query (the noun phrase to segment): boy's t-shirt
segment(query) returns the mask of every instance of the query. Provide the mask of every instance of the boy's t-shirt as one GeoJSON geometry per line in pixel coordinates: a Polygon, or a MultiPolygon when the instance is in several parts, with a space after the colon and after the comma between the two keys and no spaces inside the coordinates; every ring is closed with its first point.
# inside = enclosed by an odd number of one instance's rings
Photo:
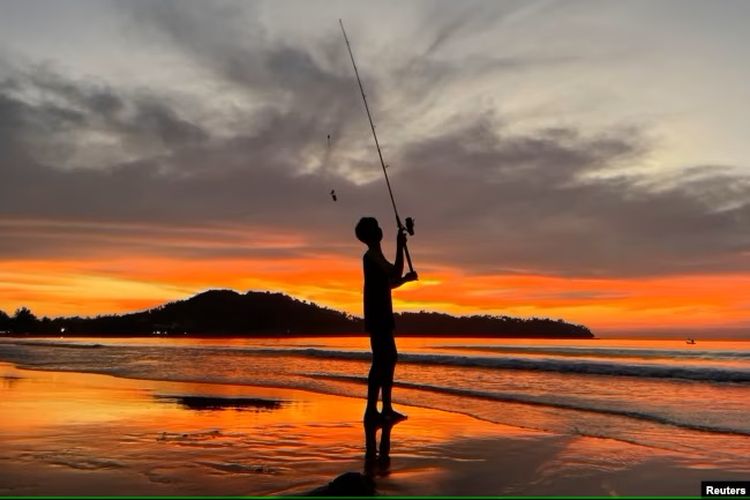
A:
{"type": "Polygon", "coordinates": [[[365,330],[370,333],[382,331],[392,331],[395,327],[392,304],[390,277],[395,267],[387,261],[381,252],[369,250],[363,255],[364,283],[364,308],[365,330]]]}

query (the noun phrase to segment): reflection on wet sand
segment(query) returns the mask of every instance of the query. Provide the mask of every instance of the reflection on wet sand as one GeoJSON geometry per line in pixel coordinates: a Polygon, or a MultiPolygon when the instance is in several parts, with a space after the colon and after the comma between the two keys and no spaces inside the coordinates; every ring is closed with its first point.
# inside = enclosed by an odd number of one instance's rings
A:
{"type": "Polygon", "coordinates": [[[366,476],[374,478],[376,476],[385,477],[390,474],[390,465],[391,435],[393,427],[401,420],[396,421],[364,420],[365,442],[365,464],[364,468],[366,476]],[[381,428],[381,436],[379,449],[377,443],[377,430],[381,428]]]}
{"type": "Polygon", "coordinates": [[[15,384],[20,380],[23,378],[17,376],[11,375],[5,375],[0,378],[2,378],[3,388],[6,389],[12,389],[15,384]]]}
{"type": "Polygon", "coordinates": [[[740,480],[748,474],[730,472],[723,462],[690,462],[688,455],[599,438],[560,435],[491,423],[459,414],[412,406],[406,407],[410,417],[393,432],[393,425],[362,427],[362,397],[343,397],[283,388],[189,382],[138,380],[75,372],[31,371],[0,363],[0,375],[6,376],[0,387],[0,438],[3,444],[3,467],[0,473],[0,495],[214,495],[280,495],[303,494],[321,486],[377,488],[378,493],[389,495],[522,494],[587,494],[600,496],[612,490],[623,496],[649,493],[690,495],[707,475],[724,480],[740,480]],[[280,402],[274,409],[243,411],[243,402],[280,402]],[[196,410],[192,400],[160,399],[156,395],[200,396],[196,410]]]}
{"type": "Polygon", "coordinates": [[[280,409],[285,401],[258,398],[240,397],[224,397],[208,396],[186,395],[155,395],[156,400],[164,400],[176,402],[185,408],[193,410],[224,410],[228,409],[237,410],[268,411],[280,409]]]}
{"type": "Polygon", "coordinates": [[[365,440],[364,474],[353,472],[343,473],[327,484],[311,491],[308,495],[315,496],[369,496],[377,494],[377,477],[386,477],[390,475],[390,464],[391,432],[395,424],[401,421],[384,421],[380,419],[365,419],[363,423],[365,440]],[[380,445],[378,449],[377,432],[381,430],[380,445]]]}

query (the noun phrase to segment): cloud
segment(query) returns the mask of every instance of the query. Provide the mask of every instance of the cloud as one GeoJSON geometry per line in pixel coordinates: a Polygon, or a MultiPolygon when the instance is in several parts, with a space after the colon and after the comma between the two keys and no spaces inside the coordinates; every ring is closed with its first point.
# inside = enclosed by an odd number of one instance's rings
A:
{"type": "MultiPolygon", "coordinates": [[[[94,88],[88,84],[29,67],[23,72],[5,78],[0,89],[0,128],[3,132],[0,153],[0,217],[13,223],[13,232],[0,245],[0,253],[7,258],[30,256],[52,256],[92,253],[118,245],[123,249],[202,256],[254,254],[252,246],[264,241],[269,233],[304,227],[322,239],[345,226],[348,236],[357,214],[363,212],[368,188],[358,189],[352,181],[324,169],[313,173],[306,168],[311,144],[318,141],[317,153],[323,156],[325,144],[308,117],[267,108],[250,117],[254,123],[251,134],[240,130],[235,136],[219,139],[182,118],[178,112],[156,94],[130,94],[104,85],[94,88]],[[173,245],[162,241],[167,232],[139,230],[154,238],[123,241],[121,227],[135,222],[154,226],[196,224],[225,226],[238,224],[256,236],[255,242],[242,238],[226,238],[224,246],[204,244],[210,239],[196,231],[193,237],[205,240],[203,244],[173,245]],[[76,150],[90,147],[83,138],[90,132],[105,133],[120,146],[120,155],[111,155],[95,165],[84,168],[74,160],[76,150]],[[20,220],[55,221],[66,233],[16,224],[20,220]],[[68,154],[38,153],[58,141],[63,142],[68,154]],[[158,130],[160,148],[148,150],[143,147],[158,130]],[[339,188],[341,202],[334,204],[328,194],[331,188],[339,188]],[[352,190],[365,195],[365,200],[351,195],[352,190]],[[94,226],[84,224],[93,221],[101,224],[94,226]]],[[[326,241],[318,241],[316,248],[325,249],[326,241]]],[[[299,249],[298,253],[310,252],[310,248],[299,249]]],[[[293,251],[277,247],[280,253],[293,251]]]]}
{"type": "Polygon", "coordinates": [[[472,1],[459,3],[447,1],[441,1],[428,4],[424,17],[429,21],[420,26],[419,32],[427,34],[427,47],[421,54],[422,59],[435,53],[442,47],[457,39],[483,32],[499,23],[504,14],[514,8],[498,4],[490,4],[472,1]]]}
{"type": "Polygon", "coordinates": [[[462,263],[467,270],[490,272],[509,270],[583,276],[641,275],[748,270],[748,265],[742,253],[750,247],[750,238],[743,230],[750,214],[748,178],[721,166],[695,166],[686,181],[676,174],[658,179],[639,175],[607,177],[587,175],[624,161],[638,162],[646,147],[630,133],[603,137],[584,137],[572,130],[543,131],[533,136],[504,136],[501,127],[487,120],[438,138],[409,146],[404,161],[413,166],[401,181],[411,185],[411,206],[424,208],[425,234],[439,235],[430,243],[432,259],[462,263]]]}
{"type": "Polygon", "coordinates": [[[0,125],[9,133],[5,138],[27,145],[27,154],[59,168],[102,167],[110,164],[166,152],[186,144],[199,144],[209,139],[209,133],[176,112],[166,98],[146,91],[134,92],[116,89],[103,83],[64,78],[46,65],[17,69],[7,66],[0,90],[0,125]]]}
{"type": "Polygon", "coordinates": [[[245,2],[160,1],[156,2],[130,4],[125,7],[141,30],[166,49],[181,51],[188,61],[216,78],[233,85],[233,91],[256,100],[262,100],[265,106],[281,113],[293,113],[309,126],[314,122],[316,131],[332,131],[335,138],[343,125],[349,123],[354,115],[360,118],[361,103],[353,85],[351,69],[338,32],[333,31],[311,44],[301,40],[285,40],[272,37],[261,22],[256,7],[245,2]]]}
{"type": "MultiPolygon", "coordinates": [[[[303,256],[322,251],[350,257],[359,252],[351,230],[360,215],[377,215],[389,235],[392,215],[347,56],[335,32],[311,41],[274,39],[248,4],[189,2],[132,3],[133,15],[165,50],[179,50],[209,78],[223,83],[238,99],[234,112],[218,121],[238,124],[218,131],[198,120],[178,91],[167,88],[130,89],[112,82],[84,80],[46,66],[4,66],[0,86],[0,225],[9,236],[0,241],[0,258],[73,256],[120,250],[198,258],[286,255],[303,256]],[[294,245],[267,243],[269,233],[299,237],[294,245]],[[334,203],[327,194],[335,188],[340,201],[334,203]],[[233,228],[217,237],[210,229],[233,228]]],[[[417,218],[417,234],[411,243],[416,265],[455,266],[473,273],[527,272],[571,276],[639,276],[663,274],[746,271],[750,239],[747,235],[749,178],[724,165],[687,166],[680,175],[600,174],[619,164],[637,165],[652,147],[637,129],[621,128],[602,133],[586,133],[571,126],[519,133],[500,116],[464,110],[435,121],[428,134],[391,133],[385,150],[394,167],[388,170],[402,214],[417,218]]],[[[457,86],[487,69],[479,63],[465,75],[461,64],[430,59],[453,38],[484,20],[468,10],[462,23],[437,26],[426,63],[412,66],[405,85],[388,84],[388,74],[365,73],[372,105],[390,131],[404,130],[393,125],[441,96],[430,83],[444,78],[457,86]]],[[[220,115],[227,111],[211,107],[213,97],[205,95],[206,109],[220,115]]]]}

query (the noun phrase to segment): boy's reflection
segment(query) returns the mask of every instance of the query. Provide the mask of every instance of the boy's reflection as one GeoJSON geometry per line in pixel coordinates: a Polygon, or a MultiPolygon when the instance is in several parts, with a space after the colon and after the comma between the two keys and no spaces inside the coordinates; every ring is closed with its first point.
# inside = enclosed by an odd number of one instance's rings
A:
{"type": "Polygon", "coordinates": [[[371,477],[376,475],[381,476],[387,476],[390,472],[390,460],[391,432],[394,425],[400,421],[391,421],[383,419],[373,420],[366,419],[364,425],[366,446],[365,457],[365,474],[371,477]],[[379,450],[377,444],[377,431],[379,427],[381,430],[381,436],[379,450]]]}

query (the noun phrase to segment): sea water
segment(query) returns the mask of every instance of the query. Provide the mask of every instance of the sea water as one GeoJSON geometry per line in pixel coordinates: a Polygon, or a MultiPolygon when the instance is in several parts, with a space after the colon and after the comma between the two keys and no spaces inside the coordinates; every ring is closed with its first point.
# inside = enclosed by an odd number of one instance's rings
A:
{"type": "MultiPolygon", "coordinates": [[[[462,413],[488,421],[553,432],[606,438],[676,452],[692,460],[736,471],[749,471],[750,439],[750,341],[701,341],[691,345],[682,340],[552,340],[440,338],[398,338],[399,356],[394,393],[396,403],[462,413]]],[[[0,338],[0,359],[28,369],[101,373],[125,378],[293,388],[363,398],[370,358],[368,338],[364,336],[284,339],[106,338],[0,338]]]]}

